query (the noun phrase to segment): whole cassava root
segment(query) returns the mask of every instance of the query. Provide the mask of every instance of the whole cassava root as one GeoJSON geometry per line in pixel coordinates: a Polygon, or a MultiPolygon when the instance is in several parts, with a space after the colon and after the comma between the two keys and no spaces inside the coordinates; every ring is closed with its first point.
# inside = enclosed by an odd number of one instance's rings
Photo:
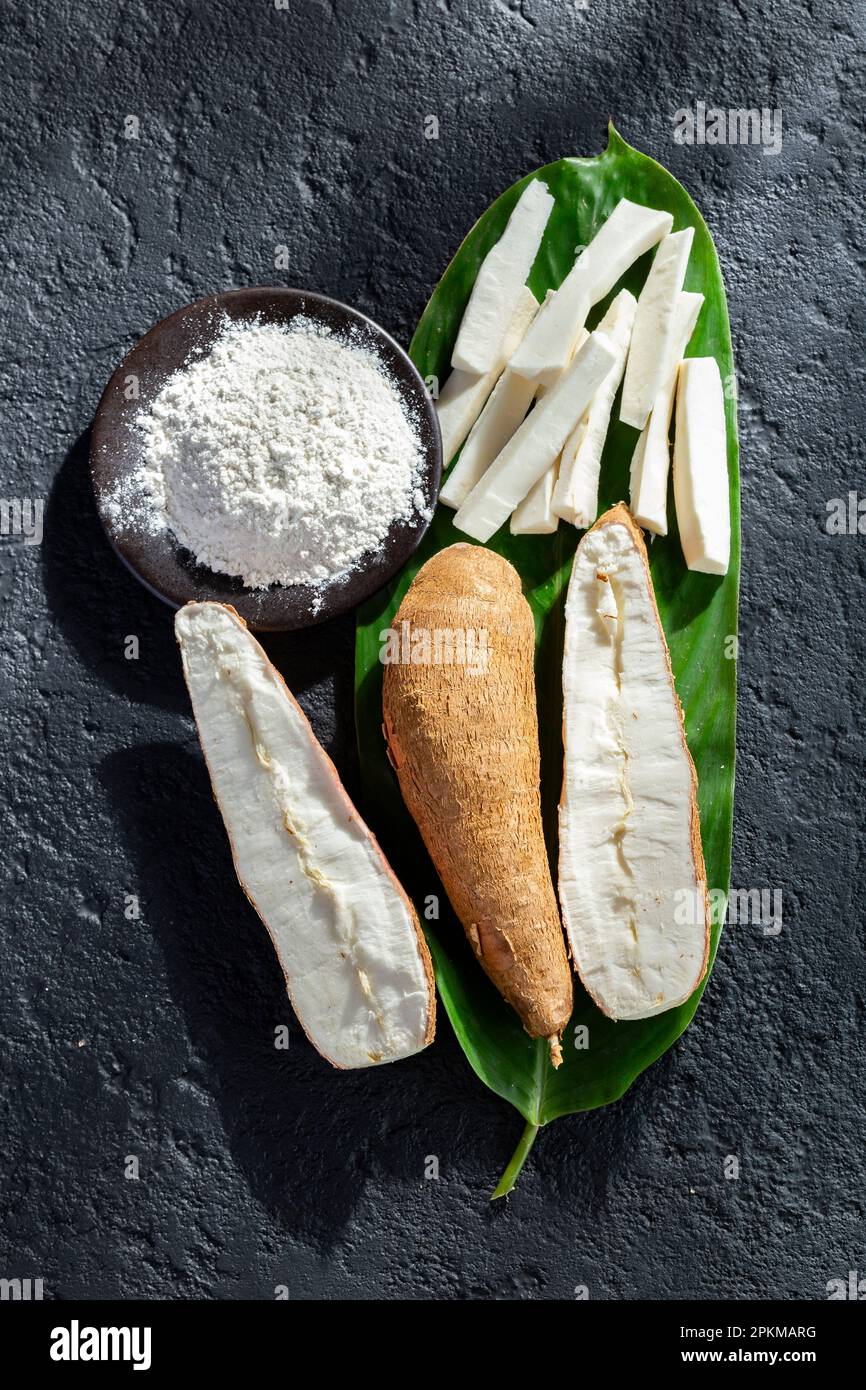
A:
{"type": "Polygon", "coordinates": [[[560,1038],[573,1010],[572,979],[543,835],[540,800],[540,762],[534,680],[534,624],[515,569],[495,551],[458,543],[432,556],[414,579],[396,615],[392,630],[400,639],[399,652],[385,664],[383,705],[385,734],[400,788],[480,964],[532,1036],[549,1038],[554,1066],[561,1062],[560,1038]]]}

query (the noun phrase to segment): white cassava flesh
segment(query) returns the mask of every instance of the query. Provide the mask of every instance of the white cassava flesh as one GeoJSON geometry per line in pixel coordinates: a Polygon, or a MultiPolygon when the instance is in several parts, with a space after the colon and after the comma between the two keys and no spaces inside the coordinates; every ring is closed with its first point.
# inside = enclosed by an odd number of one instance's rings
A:
{"type": "Polygon", "coordinates": [[[680,365],[677,390],[677,406],[673,472],[674,494],[681,545],[688,569],[721,576],[727,572],[730,555],[730,503],[724,394],[718,364],[713,357],[689,358],[680,365]]]}
{"type": "MultiPolygon", "coordinates": [[[[557,530],[560,519],[553,506],[554,494],[559,478],[561,460],[570,441],[579,441],[588,415],[588,410],[578,423],[560,455],[537,482],[512,514],[510,528],[511,534],[553,534],[557,530]]],[[[589,336],[588,330],[584,327],[579,330],[575,344],[575,352],[581,348],[589,336]]],[[[540,382],[537,389],[536,402],[549,392],[550,386],[540,382]]]]}
{"type": "Polygon", "coordinates": [[[595,332],[589,336],[567,369],[529,415],[473,489],[455,516],[454,527],[485,543],[497,531],[544,473],[553,465],[566,440],[615,360],[614,351],[602,333],[595,332]]]}
{"type": "Polygon", "coordinates": [[[481,264],[460,327],[451,360],[453,368],[480,374],[491,370],[500,356],[506,332],[537,254],[554,202],[546,184],[535,178],[524,190],[514,208],[502,235],[481,264]]]}
{"type": "Polygon", "coordinates": [[[616,297],[598,327],[610,342],[616,354],[614,364],[596,392],[585,414],[563,448],[558,479],[552,495],[552,510],[579,528],[587,528],[594,523],[598,510],[598,497],[601,460],[615,397],[621,383],[627,358],[637,302],[629,291],[623,289],[616,297]]]}
{"type": "Polygon", "coordinates": [[[622,198],[583,252],[580,262],[590,275],[593,283],[593,302],[597,303],[606,296],[633,263],[669,234],[673,223],[672,214],[632,202],[622,198]]]}
{"type": "Polygon", "coordinates": [[[533,486],[527,495],[514,511],[510,523],[510,531],[512,535],[535,534],[553,534],[557,529],[560,520],[553,509],[552,502],[559,466],[557,460],[533,486]]]}
{"type": "Polygon", "coordinates": [[[446,505],[458,509],[524,419],[535,395],[536,384],[516,375],[506,367],[467,439],[459,457],[440,491],[439,500],[446,505]]]}
{"type": "Polygon", "coordinates": [[[676,316],[694,234],[692,227],[668,236],[659,245],[638,302],[621,399],[620,418],[624,423],[640,430],[644,428],[655,398],[663,384],[676,328],[676,316]]]}
{"type": "Polygon", "coordinates": [[[568,364],[575,349],[578,337],[592,305],[592,283],[588,275],[583,273],[578,261],[558,290],[548,297],[536,316],[533,324],[513,356],[511,363],[512,371],[530,381],[551,386],[568,364]]]}
{"type": "Polygon", "coordinates": [[[551,384],[567,366],[577,346],[577,337],[591,306],[605,297],[630,266],[670,231],[672,215],[622,199],[578,258],[558,290],[545,302],[512,359],[511,370],[530,379],[551,384]]]}
{"type": "Polygon", "coordinates": [[[578,545],[567,597],[563,676],[565,767],[560,816],[559,895],[573,959],[584,986],[600,1009],[615,1021],[649,1017],[681,1004],[692,994],[706,970],[709,945],[709,910],[697,804],[697,778],[685,738],[683,719],[656,604],[642,536],[623,503],[604,514],[578,545]]]}
{"type": "Polygon", "coordinates": [[[524,286],[511,319],[500,353],[490,371],[481,375],[456,370],[452,370],[438,396],[436,406],[442,441],[443,467],[447,466],[469,434],[507,363],[531,323],[538,308],[538,302],[530,289],[524,286]]]}
{"type": "Polygon", "coordinates": [[[315,1048],[337,1068],[363,1067],[411,1056],[433,1040],[435,1003],[431,964],[414,909],[343,788],[332,763],[316,739],[305,716],[263,650],[233,609],[218,603],[191,603],[178,612],[175,623],[187,685],[217,804],[225,822],[240,883],[271,936],[298,1019],[315,1048]]]}
{"type": "Polygon", "coordinates": [[[668,438],[679,366],[695,327],[704,299],[703,294],[684,292],[680,295],[676,313],[674,337],[664,382],[654,400],[650,416],[640,436],[632,458],[630,482],[630,507],[635,520],[642,526],[656,534],[667,535],[667,498],[670,457],[668,438]]]}

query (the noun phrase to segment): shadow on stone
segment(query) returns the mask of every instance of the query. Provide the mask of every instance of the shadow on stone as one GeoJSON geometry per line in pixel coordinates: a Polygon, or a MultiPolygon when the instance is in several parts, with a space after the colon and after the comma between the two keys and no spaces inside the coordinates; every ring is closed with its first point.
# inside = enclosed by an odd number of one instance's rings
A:
{"type": "MultiPolygon", "coordinates": [[[[117,559],[103,533],[93,498],[89,467],[90,430],[81,435],[61,465],[48,500],[41,551],[45,591],[53,618],[87,667],[105,684],[129,701],[188,714],[189,706],[173,631],[173,610],[152,596],[117,559]],[[130,634],[138,638],[139,659],[125,659],[124,644],[130,634]]],[[[351,780],[355,763],[352,682],[354,651],[354,617],[350,614],[299,632],[263,634],[261,640],[288,684],[317,725],[317,734],[332,756],[347,765],[340,770],[351,780]]]]}
{"type": "Polygon", "coordinates": [[[136,867],[142,898],[142,913],[163,954],[170,993],[183,1018],[202,1083],[217,1104],[230,1151],[253,1192],[286,1230],[327,1250],[339,1239],[364,1191],[369,1171],[384,1169],[402,1183],[423,1181],[425,1140],[420,1116],[435,1104],[429,1081],[438,1064],[427,1054],[390,1069],[338,1073],[318,1056],[293,1016],[278,963],[263,926],[236,882],[223,826],[215,808],[203,763],[175,745],[154,744],[109,755],[98,774],[116,809],[136,867]],[[275,1028],[288,1027],[289,1048],[275,1048],[275,1028]]]}
{"type": "Polygon", "coordinates": [[[102,531],[93,499],[89,467],[90,430],[84,432],[68,453],[56,477],[46,508],[42,554],[44,587],[53,618],[87,667],[105,684],[129,701],[175,710],[188,709],[173,635],[171,610],[153,598],[117,560],[102,531]],[[124,655],[125,639],[132,634],[139,639],[139,659],[127,660],[124,655]]]}

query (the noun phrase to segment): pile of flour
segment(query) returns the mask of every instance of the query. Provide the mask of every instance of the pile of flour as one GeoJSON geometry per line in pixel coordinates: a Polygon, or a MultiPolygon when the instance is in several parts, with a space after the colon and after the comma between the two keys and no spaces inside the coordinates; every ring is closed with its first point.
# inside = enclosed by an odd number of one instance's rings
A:
{"type": "Polygon", "coordinates": [[[408,519],[425,504],[419,485],[423,456],[417,433],[378,357],[360,341],[342,340],[307,318],[295,317],[287,326],[227,323],[209,353],[171,376],[138,422],[144,441],[143,457],[131,485],[108,502],[114,521],[152,531],[168,528],[200,563],[254,588],[302,583],[321,585],[353,569],[364,554],[380,546],[394,519],[408,519]]]}

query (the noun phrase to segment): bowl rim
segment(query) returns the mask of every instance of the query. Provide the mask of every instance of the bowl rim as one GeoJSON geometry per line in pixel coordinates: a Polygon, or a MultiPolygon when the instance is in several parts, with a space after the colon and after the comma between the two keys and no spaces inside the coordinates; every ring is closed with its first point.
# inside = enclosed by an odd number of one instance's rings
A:
{"type": "Polygon", "coordinates": [[[324,294],[294,287],[258,285],[209,294],[180,307],[153,324],[123,357],[101,394],[91,428],[90,472],[100,523],[117,557],[150,593],[175,609],[190,601],[214,600],[231,604],[254,631],[287,631],[314,625],[353,609],[393,579],[417,549],[432,521],[442,475],[442,446],[435,403],[411,357],[382,326],[364,312],[324,294]],[[150,401],[139,396],[128,401],[125,394],[129,378],[147,378],[149,400],[169,376],[217,340],[215,328],[221,315],[237,322],[274,322],[286,324],[302,313],[337,332],[360,328],[399,396],[403,408],[416,429],[423,454],[420,484],[424,497],[423,509],[416,508],[409,522],[393,522],[381,546],[353,570],[325,585],[297,584],[253,591],[236,579],[200,567],[184,554],[169,531],[147,536],[127,529],[106,512],[107,494],[132,471],[133,422],[150,401]]]}

